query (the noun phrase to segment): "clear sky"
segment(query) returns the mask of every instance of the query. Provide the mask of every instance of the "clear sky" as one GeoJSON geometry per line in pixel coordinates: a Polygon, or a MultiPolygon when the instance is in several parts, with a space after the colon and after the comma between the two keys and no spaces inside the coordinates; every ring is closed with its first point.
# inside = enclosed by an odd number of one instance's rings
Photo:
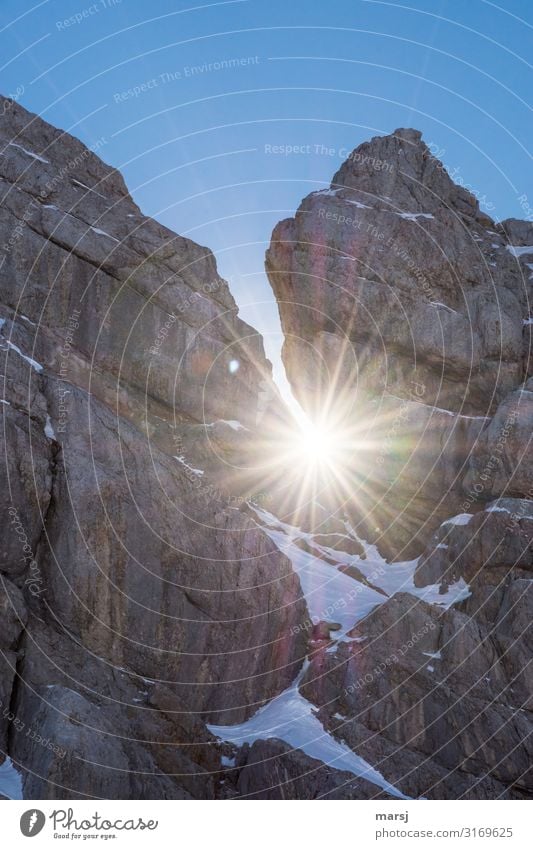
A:
{"type": "Polygon", "coordinates": [[[2,0],[0,16],[1,91],[91,145],[105,137],[99,156],[123,172],[131,192],[143,211],[180,233],[211,247],[239,305],[242,317],[262,332],[280,384],[282,379],[279,355],[281,340],[277,310],[262,264],[273,226],[281,218],[291,216],[307,192],[326,186],[348,152],[365,139],[404,126],[415,126],[456,177],[477,194],[483,208],[497,219],[533,216],[533,180],[528,146],[533,136],[531,111],[533,22],[533,0],[407,0],[401,2],[382,0],[235,0],[228,2],[157,0],[2,0]],[[301,151],[287,154],[272,152],[273,146],[300,146],[301,151]]]}

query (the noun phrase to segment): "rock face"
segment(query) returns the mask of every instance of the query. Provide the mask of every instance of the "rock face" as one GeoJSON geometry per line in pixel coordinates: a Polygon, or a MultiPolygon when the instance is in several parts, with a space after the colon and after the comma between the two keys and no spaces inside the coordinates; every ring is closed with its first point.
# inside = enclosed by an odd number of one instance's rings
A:
{"type": "Polygon", "coordinates": [[[486,421],[502,403],[503,418],[507,396],[527,378],[529,371],[531,283],[527,262],[533,254],[533,224],[510,220],[497,225],[481,211],[475,198],[452,180],[415,130],[400,129],[391,135],[375,138],[355,149],[333,178],[330,189],[314,192],[304,199],[295,216],[276,225],[266,259],[267,271],[277,298],[285,338],[283,357],[294,393],[313,415],[320,414],[353,427],[359,445],[345,461],[353,475],[351,489],[363,508],[352,516],[356,523],[366,516],[365,535],[374,535],[388,555],[403,557],[418,555],[439,523],[454,512],[462,499],[465,465],[478,441],[481,465],[485,436],[479,439],[486,421]]]}
{"type": "Polygon", "coordinates": [[[523,386],[508,394],[498,407],[493,418],[478,440],[471,459],[469,472],[464,481],[464,492],[473,491],[479,498],[485,500],[502,495],[533,498],[533,447],[531,443],[531,436],[533,429],[533,379],[528,379],[523,386]]]}
{"type": "MultiPolygon", "coordinates": [[[[278,302],[285,338],[283,356],[293,389],[308,410],[353,433],[352,449],[345,452],[342,474],[347,484],[336,500],[337,516],[349,531],[376,543],[383,555],[412,562],[375,568],[373,580],[388,596],[359,617],[345,639],[314,642],[299,693],[316,707],[325,730],[375,767],[390,782],[408,796],[434,798],[529,798],[533,792],[531,670],[533,495],[531,443],[530,264],[533,256],[533,224],[512,219],[497,225],[481,212],[476,200],[453,182],[415,130],[401,130],[357,147],[333,178],[330,188],[305,197],[294,218],[278,223],[265,262],[278,302]]],[[[345,559],[337,568],[355,577],[375,556],[345,559]]]]}
{"type": "Polygon", "coordinates": [[[299,750],[295,750],[280,740],[274,738],[267,741],[257,741],[250,747],[246,745],[242,750],[236,767],[230,776],[236,786],[237,793],[242,798],[261,799],[391,799],[391,796],[364,779],[356,778],[350,773],[335,769],[307,756],[299,750]]]}
{"type": "Polygon", "coordinates": [[[475,198],[452,181],[440,162],[433,157],[417,131],[401,129],[389,136],[377,137],[357,148],[333,177],[330,189],[313,192],[303,201],[295,217],[281,222],[275,229],[267,256],[267,270],[278,301],[285,336],[284,358],[293,388],[304,405],[319,392],[322,405],[330,393],[366,390],[374,397],[386,393],[407,397],[410,386],[420,385],[423,402],[465,413],[489,413],[524,376],[523,320],[528,318],[529,275],[519,261],[527,255],[518,245],[533,244],[533,224],[505,222],[498,227],[481,211],[475,198]]]}
{"type": "Polygon", "coordinates": [[[502,498],[488,505],[486,509],[473,515],[465,514],[455,517],[441,525],[427,549],[419,559],[414,581],[421,587],[429,583],[451,583],[461,577],[470,582],[478,579],[482,575],[484,580],[489,569],[511,570],[513,575],[525,570],[523,577],[533,570],[533,552],[530,547],[533,536],[533,502],[526,499],[502,498]]]}
{"type": "Polygon", "coordinates": [[[139,212],[119,175],[79,142],[6,100],[0,135],[0,226],[2,250],[0,274],[3,442],[1,499],[4,522],[0,560],[2,617],[1,746],[21,771],[27,798],[111,797],[200,798],[214,794],[212,773],[219,763],[215,740],[205,729],[206,718],[223,724],[243,720],[292,681],[303,660],[305,639],[294,626],[306,615],[299,582],[290,564],[255,523],[248,507],[235,508],[250,495],[245,483],[223,470],[240,449],[234,438],[261,423],[262,399],[272,380],[260,337],[238,317],[236,305],[210,251],[165,229],[139,212]],[[194,451],[206,461],[199,469],[194,451]]]}
{"type": "Polygon", "coordinates": [[[367,617],[353,632],[354,642],[317,657],[309,668],[301,690],[327,717],[338,713],[343,719],[331,722],[334,732],[357,752],[378,766],[381,772],[407,795],[431,798],[525,798],[531,793],[531,683],[521,664],[531,648],[518,628],[513,628],[511,612],[522,582],[516,581],[504,600],[497,621],[491,624],[456,609],[443,610],[400,592],[367,617]]]}

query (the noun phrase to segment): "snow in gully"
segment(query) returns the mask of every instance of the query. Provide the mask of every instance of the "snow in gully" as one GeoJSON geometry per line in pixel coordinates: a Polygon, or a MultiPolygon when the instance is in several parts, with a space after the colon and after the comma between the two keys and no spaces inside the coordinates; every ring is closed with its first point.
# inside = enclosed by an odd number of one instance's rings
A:
{"type": "MultiPolygon", "coordinates": [[[[449,587],[447,593],[441,595],[439,583],[420,588],[413,583],[417,560],[389,564],[380,554],[377,547],[360,539],[352,527],[346,523],[346,539],[358,540],[364,551],[363,556],[353,555],[313,542],[313,535],[283,522],[267,511],[255,508],[256,515],[263,530],[290,561],[299,577],[312,623],[333,620],[341,626],[335,633],[336,641],[351,641],[348,632],[374,609],[397,592],[407,592],[427,602],[446,608],[468,596],[469,588],[462,579],[449,587]],[[368,583],[364,584],[341,569],[350,565],[355,566],[368,583]],[[324,555],[324,560],[302,549],[298,542],[312,543],[315,550],[324,555]]],[[[275,737],[334,768],[351,772],[355,776],[364,778],[395,797],[407,798],[372,766],[326,730],[316,716],[316,708],[300,694],[299,685],[308,664],[307,660],[295,680],[287,689],[260,709],[248,721],[232,726],[209,725],[211,732],[221,739],[237,746],[275,737]]]]}

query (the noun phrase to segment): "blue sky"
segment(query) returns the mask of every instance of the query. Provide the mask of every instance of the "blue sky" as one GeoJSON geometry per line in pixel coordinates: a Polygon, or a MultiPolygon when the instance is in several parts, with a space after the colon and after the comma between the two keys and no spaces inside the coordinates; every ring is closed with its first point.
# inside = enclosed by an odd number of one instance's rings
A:
{"type": "Polygon", "coordinates": [[[405,126],[417,126],[454,175],[477,194],[484,209],[497,219],[527,216],[526,202],[533,209],[533,179],[528,150],[533,128],[530,106],[533,4],[528,0],[500,0],[500,4],[476,0],[409,0],[404,3],[373,0],[320,0],[240,0],[216,3],[131,0],[3,0],[0,21],[1,91],[16,96],[23,105],[91,145],[103,137],[107,141],[98,151],[104,160],[122,170],[133,195],[145,213],[212,249],[240,307],[242,316],[264,334],[267,351],[282,382],[279,352],[281,341],[277,309],[263,269],[264,252],[276,221],[293,213],[307,192],[326,186],[347,153],[367,138],[405,126]],[[274,146],[300,146],[305,152],[286,155],[272,152],[274,146]]]}

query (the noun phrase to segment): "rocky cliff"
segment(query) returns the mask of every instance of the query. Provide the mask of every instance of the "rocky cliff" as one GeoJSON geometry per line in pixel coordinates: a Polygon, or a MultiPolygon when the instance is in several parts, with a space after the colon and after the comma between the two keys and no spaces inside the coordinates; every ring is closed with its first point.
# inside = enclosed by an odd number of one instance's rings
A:
{"type": "Polygon", "coordinates": [[[171,232],[140,213],[119,175],[79,142],[6,100],[0,132],[0,226],[2,249],[0,274],[3,442],[1,583],[2,603],[1,749],[19,769],[27,798],[86,796],[108,797],[211,796],[220,759],[204,724],[206,719],[227,723],[242,720],[292,681],[304,657],[303,639],[294,628],[306,611],[297,579],[288,561],[257,526],[244,502],[252,494],[228,472],[237,442],[245,443],[250,429],[261,423],[271,370],[258,335],[238,317],[236,305],[210,251],[171,232]]]}
{"type": "Polygon", "coordinates": [[[511,220],[496,224],[480,210],[476,198],[454,182],[414,129],[400,129],[391,135],[375,138],[355,149],[332,179],[331,187],[306,196],[294,217],[277,224],[265,262],[278,302],[285,338],[283,357],[295,395],[314,414],[318,410],[356,426],[361,445],[356,486],[363,508],[353,518],[357,522],[366,517],[366,534],[380,528],[380,545],[392,556],[418,553],[436,526],[462,503],[466,463],[473,450],[481,451],[480,432],[508,397],[530,374],[531,318],[531,260],[533,224],[511,220]],[[373,444],[366,460],[365,441],[373,444]]]}
{"type": "Polygon", "coordinates": [[[285,337],[284,357],[290,380],[303,405],[316,396],[316,372],[323,374],[322,400],[328,396],[338,361],[342,356],[342,385],[352,390],[366,390],[373,396],[385,393],[408,397],[409,386],[423,386],[423,402],[466,414],[488,414],[524,378],[527,347],[524,343],[523,320],[529,318],[529,276],[525,246],[531,244],[533,227],[525,222],[508,221],[497,225],[480,210],[476,198],[451,180],[441,162],[433,157],[418,131],[401,129],[389,136],[377,137],[357,148],[334,176],[330,188],[312,193],[303,201],[295,217],[281,222],[275,229],[267,256],[267,269],[279,302],[285,337]]]}
{"type": "MultiPolygon", "coordinates": [[[[278,301],[285,338],[283,356],[291,383],[302,404],[353,431],[354,448],[343,455],[345,486],[332,510],[349,535],[373,541],[366,558],[349,559],[345,542],[328,553],[333,567],[344,572],[357,568],[373,587],[385,591],[389,598],[366,609],[344,640],[325,631],[300,684],[300,693],[317,707],[325,728],[372,764],[407,795],[441,798],[523,798],[532,795],[531,637],[532,601],[532,487],[531,272],[533,256],[533,223],[510,220],[497,224],[481,211],[475,198],[453,182],[415,130],[402,129],[359,146],[334,176],[330,187],[305,197],[294,217],[277,224],[267,256],[267,270],[278,301]],[[383,555],[399,562],[386,564],[383,555]]],[[[319,520],[305,542],[318,553],[319,520]]]]}
{"type": "Polygon", "coordinates": [[[140,214],[119,175],[79,142],[5,99],[0,130],[0,342],[3,414],[0,680],[0,794],[36,798],[523,798],[531,796],[531,573],[532,503],[529,273],[533,228],[524,221],[491,222],[468,193],[454,184],[413,129],[374,139],[353,152],[326,190],[306,197],[294,218],[277,225],[266,260],[285,332],[284,359],[294,392],[310,413],[328,416],[348,437],[342,455],[342,486],[304,493],[283,452],[288,425],[258,333],[243,322],[211,252],[140,214]]]}

